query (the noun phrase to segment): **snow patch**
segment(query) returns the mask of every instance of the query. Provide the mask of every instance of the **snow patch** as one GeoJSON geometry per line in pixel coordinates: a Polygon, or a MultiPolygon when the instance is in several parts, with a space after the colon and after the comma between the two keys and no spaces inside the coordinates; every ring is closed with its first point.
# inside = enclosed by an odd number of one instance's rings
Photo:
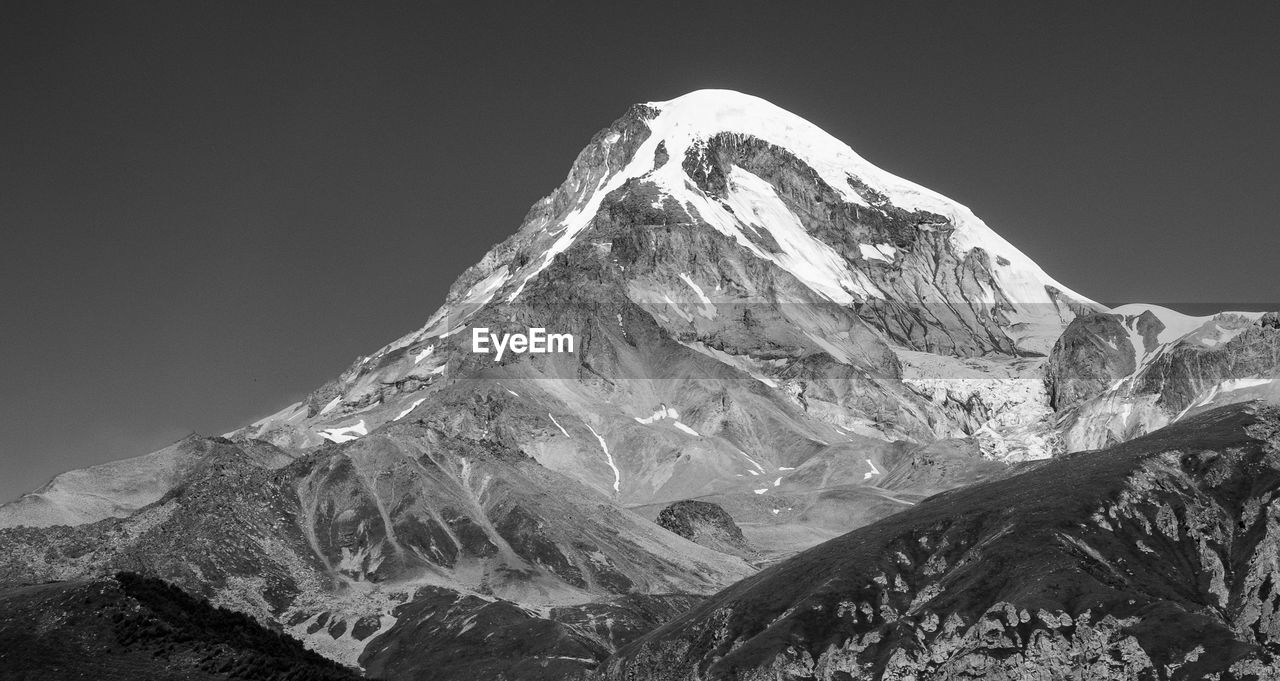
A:
{"type": "Polygon", "coordinates": [[[421,404],[425,401],[425,398],[420,398],[416,400],[408,407],[399,413],[392,421],[397,421],[403,418],[409,414],[421,404]]]}
{"type": "Polygon", "coordinates": [[[607,463],[613,472],[614,478],[613,488],[615,493],[620,491],[620,472],[615,463],[613,458],[610,453],[607,445],[602,436],[598,434],[590,424],[586,424],[588,428],[598,441],[606,457],[607,463]]]}
{"type": "Polygon", "coordinates": [[[814,291],[838,303],[849,304],[855,301],[854,293],[862,299],[885,296],[868,281],[862,284],[849,269],[847,262],[829,246],[810,235],[768,182],[734,165],[727,176],[729,187],[725,201],[731,212],[716,204],[716,213],[704,212],[702,217],[720,230],[738,238],[758,256],[776,263],[814,291]],[[767,232],[779,246],[781,253],[765,252],[741,234],[738,224],[745,224],[767,232]]]}
{"type": "Polygon", "coordinates": [[[859,245],[860,252],[863,258],[869,260],[878,260],[891,263],[894,259],[896,252],[896,248],[888,244],[881,244],[873,245],[864,243],[859,245]]]}
{"type": "Polygon", "coordinates": [[[702,305],[701,308],[701,314],[704,318],[711,319],[716,316],[716,310],[711,300],[697,283],[692,280],[687,273],[682,273],[678,276],[694,291],[702,305]]]}
{"type": "Polygon", "coordinates": [[[663,403],[651,416],[643,418],[637,417],[632,417],[639,423],[648,425],[667,418],[675,419],[679,419],[679,414],[676,410],[669,408],[663,403]]]}
{"type": "Polygon", "coordinates": [[[683,345],[735,368],[747,374],[752,378],[772,388],[778,388],[778,382],[760,372],[764,366],[766,362],[742,355],[735,355],[709,346],[699,341],[686,342],[677,340],[683,345]]]}
{"type": "Polygon", "coordinates": [[[318,415],[323,415],[331,411],[339,405],[341,401],[341,396],[335,397],[322,408],[318,415]]]}
{"type": "Polygon", "coordinates": [[[699,436],[699,433],[694,429],[679,421],[674,421],[673,424],[676,428],[690,435],[697,437],[699,436]]]}
{"type": "Polygon", "coordinates": [[[1238,378],[1225,381],[1221,384],[1221,392],[1229,392],[1273,384],[1278,379],[1258,378],[1238,378]]]}
{"type": "Polygon", "coordinates": [[[548,417],[557,428],[561,431],[564,436],[569,437],[569,435],[567,432],[555,418],[552,414],[548,413],[548,417]]]}
{"type": "Polygon", "coordinates": [[[342,427],[321,430],[319,433],[322,437],[336,443],[343,443],[357,439],[368,434],[365,421],[361,420],[358,424],[342,427]]]}

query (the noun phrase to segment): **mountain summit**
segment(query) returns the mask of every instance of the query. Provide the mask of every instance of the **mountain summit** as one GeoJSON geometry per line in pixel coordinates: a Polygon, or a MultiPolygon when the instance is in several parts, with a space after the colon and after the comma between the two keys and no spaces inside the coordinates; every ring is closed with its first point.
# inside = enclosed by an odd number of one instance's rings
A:
{"type": "MultiPolygon", "coordinates": [[[[820,294],[841,304],[882,296],[882,292],[866,283],[829,245],[801,230],[788,234],[783,230],[795,219],[769,220],[790,213],[774,187],[764,187],[761,178],[740,167],[727,175],[720,156],[726,143],[747,143],[775,149],[794,163],[802,164],[838,203],[869,209],[890,205],[902,210],[936,214],[949,222],[953,244],[964,254],[979,246],[1000,265],[993,271],[1000,288],[1018,305],[1053,304],[1046,286],[1082,301],[1087,300],[1063,287],[959,203],[875,167],[844,144],[807,121],[764,100],[730,90],[699,90],[669,101],[638,105],[632,113],[644,128],[626,136],[631,125],[616,126],[597,144],[622,151],[620,167],[607,163],[598,182],[547,231],[559,234],[534,262],[512,275],[519,291],[587,228],[609,194],[633,181],[649,184],[660,192],[659,202],[673,200],[691,221],[704,221],[760,256],[779,264],[820,294]],[[754,227],[768,230],[781,248],[780,252],[759,248],[745,231],[754,227]],[[737,213],[734,206],[750,208],[744,216],[737,213]]],[[[893,257],[869,244],[865,256],[883,260],[893,257]]]]}

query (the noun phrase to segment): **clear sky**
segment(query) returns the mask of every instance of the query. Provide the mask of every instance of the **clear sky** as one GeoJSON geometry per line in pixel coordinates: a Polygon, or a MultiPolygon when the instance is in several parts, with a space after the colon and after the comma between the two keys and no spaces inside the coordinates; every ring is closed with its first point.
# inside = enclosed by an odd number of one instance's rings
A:
{"type": "Polygon", "coordinates": [[[151,451],[191,432],[227,432],[296,400],[369,352],[425,321],[456,276],[517,227],[530,204],[556,187],[589,137],[637,101],[665,100],[702,87],[732,88],[764,97],[819,124],[874,163],[963,202],[1065,284],[1100,301],[1236,307],[1276,301],[1280,203],[1280,15],[1274,3],[783,2],[679,3],[464,3],[177,2],[69,3],[43,0],[0,4],[0,348],[7,366],[0,384],[0,501],[37,486],[62,470],[151,451]]]}

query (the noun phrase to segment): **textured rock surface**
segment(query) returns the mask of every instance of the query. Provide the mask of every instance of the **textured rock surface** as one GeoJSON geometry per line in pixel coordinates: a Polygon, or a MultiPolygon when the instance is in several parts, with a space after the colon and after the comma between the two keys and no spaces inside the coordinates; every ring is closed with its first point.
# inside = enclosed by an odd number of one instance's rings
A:
{"type": "Polygon", "coordinates": [[[1051,405],[1055,410],[1062,411],[1069,409],[1108,390],[1118,380],[1135,372],[1135,350],[1121,316],[1104,313],[1092,313],[1075,318],[1056,343],[1047,366],[1046,378],[1050,393],[1051,405]]]}
{"type": "Polygon", "coordinates": [[[1124,441],[1217,406],[1257,399],[1280,402],[1280,334],[1273,313],[1223,313],[1198,319],[1152,306],[1117,307],[1117,313],[1082,316],[1073,321],[1055,346],[1046,371],[1054,409],[1058,411],[1064,451],[1101,448],[1124,441]]]}
{"type": "Polygon", "coordinates": [[[691,541],[727,554],[749,556],[753,553],[746,541],[741,530],[730,515],[721,506],[709,502],[693,500],[683,500],[667,506],[657,515],[657,523],[664,528],[691,541]]]}
{"type": "MultiPolygon", "coordinates": [[[[277,622],[314,649],[353,666],[368,643],[396,626],[399,612],[430,584],[438,593],[471,594],[488,601],[500,598],[537,612],[595,602],[609,603],[622,594],[708,593],[752,572],[743,561],[690,543],[613,504],[608,498],[497,443],[449,437],[420,422],[405,422],[356,441],[329,447],[274,471],[253,464],[231,444],[211,454],[199,470],[161,500],[128,517],[73,527],[0,529],[0,584],[30,584],[50,580],[105,576],[122,569],[162,577],[222,605],[251,614],[264,623],[277,622]]],[[[480,400],[474,409],[494,409],[480,400]]]]}
{"type": "Polygon", "coordinates": [[[247,461],[267,469],[283,467],[293,459],[286,452],[265,442],[251,442],[235,445],[221,438],[208,438],[191,435],[170,446],[150,454],[60,474],[44,486],[0,507],[0,527],[23,525],[31,527],[92,523],[110,517],[124,517],[158,500],[183,480],[198,473],[208,460],[216,460],[218,451],[233,449],[247,461]]]}
{"type": "Polygon", "coordinates": [[[1038,464],[1023,474],[941,494],[907,511],[814,548],[739,583],[627,647],[609,662],[605,678],[634,680],[703,679],[997,679],[1062,678],[1275,679],[1280,648],[1280,561],[1280,414],[1270,407],[1239,405],[1223,408],[1109,450],[1038,464]]]}

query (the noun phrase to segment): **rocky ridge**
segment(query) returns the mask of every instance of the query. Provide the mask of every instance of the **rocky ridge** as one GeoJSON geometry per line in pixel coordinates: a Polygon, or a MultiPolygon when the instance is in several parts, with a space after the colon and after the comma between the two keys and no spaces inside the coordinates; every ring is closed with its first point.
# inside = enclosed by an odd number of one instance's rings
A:
{"type": "Polygon", "coordinates": [[[1046,374],[1051,403],[1057,414],[1066,451],[1101,448],[1124,441],[1217,406],[1259,399],[1275,402],[1280,396],[1280,324],[1275,313],[1224,312],[1206,317],[1192,317],[1156,306],[1128,305],[1112,311],[1079,317],[1070,324],[1052,351],[1046,374]]]}
{"type": "Polygon", "coordinates": [[[1277,679],[1280,595],[1275,592],[1280,535],[1280,412],[1257,404],[1223,407],[1106,451],[1083,453],[1033,466],[1022,474],[941,494],[901,513],[804,552],[739,583],[628,646],[609,662],[603,678],[652,681],[682,679],[1009,679],[1046,678],[1277,679]]]}

